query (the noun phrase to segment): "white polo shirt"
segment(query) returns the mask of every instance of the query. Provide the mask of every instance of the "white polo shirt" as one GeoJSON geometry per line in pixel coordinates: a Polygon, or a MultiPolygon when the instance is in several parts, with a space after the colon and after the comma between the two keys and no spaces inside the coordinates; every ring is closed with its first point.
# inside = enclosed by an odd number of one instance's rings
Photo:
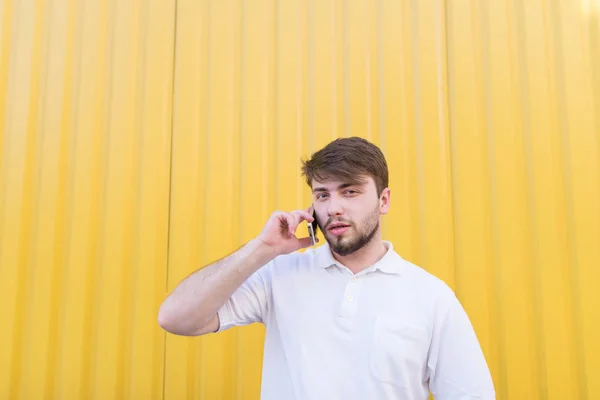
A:
{"type": "Polygon", "coordinates": [[[388,250],[378,262],[356,275],[334,259],[327,243],[320,247],[278,257],[252,275],[219,311],[220,331],[236,326],[258,322],[265,323],[266,329],[261,400],[427,400],[430,389],[437,400],[495,399],[495,392],[487,364],[469,319],[453,292],[444,282],[417,266],[403,259],[395,252],[391,243],[383,241],[388,250]]]}

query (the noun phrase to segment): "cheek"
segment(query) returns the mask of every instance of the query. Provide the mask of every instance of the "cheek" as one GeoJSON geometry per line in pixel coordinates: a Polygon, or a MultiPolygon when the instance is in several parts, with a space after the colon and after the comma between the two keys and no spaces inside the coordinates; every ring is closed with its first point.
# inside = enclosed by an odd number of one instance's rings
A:
{"type": "Polygon", "coordinates": [[[360,221],[362,221],[362,225],[370,226],[371,224],[376,223],[380,215],[379,204],[370,204],[364,206],[360,213],[360,221]]]}
{"type": "Polygon", "coordinates": [[[327,216],[324,214],[315,213],[315,217],[319,226],[319,227],[323,227],[326,222],[327,222],[327,216]]]}

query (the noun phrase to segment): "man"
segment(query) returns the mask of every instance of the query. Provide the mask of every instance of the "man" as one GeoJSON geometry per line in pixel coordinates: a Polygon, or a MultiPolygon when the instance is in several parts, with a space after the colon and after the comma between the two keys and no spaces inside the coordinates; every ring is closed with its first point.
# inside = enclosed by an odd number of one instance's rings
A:
{"type": "Polygon", "coordinates": [[[469,319],[451,289],[439,279],[400,257],[389,242],[382,239],[380,223],[390,206],[387,163],[379,148],[360,137],[334,140],[303,163],[303,173],[313,193],[313,204],[306,210],[273,213],[259,235],[234,253],[192,274],[181,282],[163,304],[159,313],[159,323],[166,331],[181,335],[201,335],[255,322],[265,323],[266,331],[261,399],[266,400],[426,400],[431,390],[437,400],[495,399],[492,380],[483,354],[469,319]],[[295,234],[300,222],[313,222],[312,210],[326,241],[321,247],[298,251],[311,245],[309,237],[297,238],[295,234]]]}

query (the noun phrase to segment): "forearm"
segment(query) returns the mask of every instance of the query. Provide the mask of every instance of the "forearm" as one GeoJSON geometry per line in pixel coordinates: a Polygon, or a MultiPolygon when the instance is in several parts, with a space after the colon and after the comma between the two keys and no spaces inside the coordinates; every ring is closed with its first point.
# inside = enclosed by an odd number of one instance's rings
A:
{"type": "Polygon", "coordinates": [[[193,273],[181,282],[162,304],[159,313],[159,324],[166,330],[173,333],[185,335],[190,335],[198,331],[214,317],[219,309],[244,282],[255,272],[274,258],[275,254],[271,249],[263,244],[258,238],[249,242],[238,250],[226,257],[193,273]]]}

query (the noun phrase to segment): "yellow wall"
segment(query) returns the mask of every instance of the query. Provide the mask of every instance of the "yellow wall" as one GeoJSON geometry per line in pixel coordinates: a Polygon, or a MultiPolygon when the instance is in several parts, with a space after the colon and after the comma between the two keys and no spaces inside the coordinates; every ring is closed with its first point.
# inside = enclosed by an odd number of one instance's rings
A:
{"type": "Polygon", "coordinates": [[[257,324],[198,339],[165,335],[156,322],[157,310],[166,293],[193,270],[228,253],[258,233],[272,210],[306,207],[311,197],[299,174],[299,160],[337,136],[361,135],[380,145],[389,159],[393,205],[382,229],[402,255],[448,282],[456,291],[472,319],[490,365],[500,399],[600,400],[600,267],[600,0],[381,0],[377,1],[309,0],[147,0],[0,0],[0,323],[0,399],[259,399],[263,328],[257,324]]]}

